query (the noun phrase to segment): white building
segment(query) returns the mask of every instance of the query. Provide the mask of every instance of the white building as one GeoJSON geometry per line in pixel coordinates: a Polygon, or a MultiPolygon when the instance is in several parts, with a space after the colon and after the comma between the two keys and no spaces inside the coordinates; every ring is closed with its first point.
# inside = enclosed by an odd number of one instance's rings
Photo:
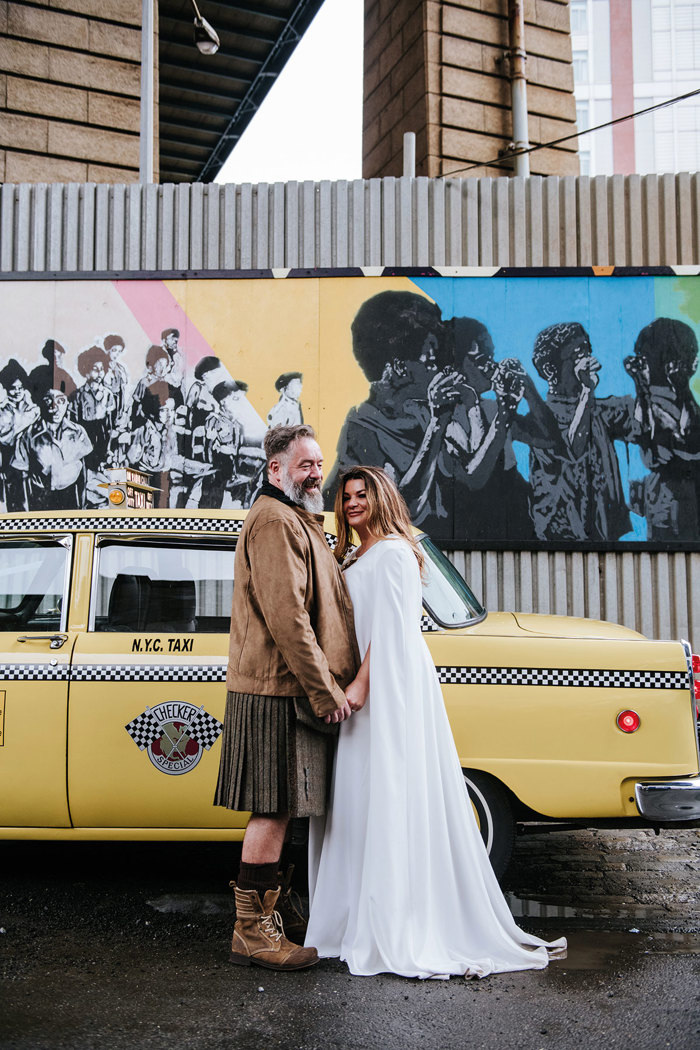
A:
{"type": "MultiPolygon", "coordinates": [[[[700,88],[700,0],[571,0],[570,7],[574,76],[578,127],[582,130],[700,88]]],[[[581,174],[694,172],[700,170],[700,95],[579,139],[581,174]]]]}

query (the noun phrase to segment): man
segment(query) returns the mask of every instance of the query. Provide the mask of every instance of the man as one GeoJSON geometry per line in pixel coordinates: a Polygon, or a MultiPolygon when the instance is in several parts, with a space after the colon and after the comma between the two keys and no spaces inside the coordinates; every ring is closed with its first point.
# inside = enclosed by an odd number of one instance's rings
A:
{"type": "Polygon", "coordinates": [[[543,401],[518,359],[508,358],[496,363],[494,342],[486,326],[474,317],[455,317],[448,324],[452,331],[455,368],[478,398],[477,406],[466,415],[465,405],[457,407],[446,433],[446,452],[454,482],[454,504],[455,536],[477,540],[510,539],[523,541],[535,538],[530,513],[531,487],[517,468],[513,441],[546,449],[555,454],[566,455],[566,448],[553,414],[543,401]]]}
{"type": "Polygon", "coordinates": [[[419,469],[415,462],[425,436],[427,421],[428,385],[442,364],[444,329],[439,308],[424,297],[411,292],[385,291],[372,297],[361,305],[351,325],[353,355],[370,383],[369,395],[365,402],[349,410],[339,437],[336,461],[324,489],[324,495],[331,506],[343,469],[358,463],[382,466],[399,485],[413,517],[417,516],[416,495],[425,489],[434,471],[435,452],[431,456],[419,455],[419,469]]]}
{"type": "Polygon", "coordinates": [[[246,507],[250,505],[252,491],[257,490],[265,464],[265,453],[260,447],[246,445],[244,441],[244,425],[239,415],[241,406],[245,401],[248,385],[240,380],[225,380],[214,387],[213,395],[218,409],[207,418],[205,430],[207,458],[215,468],[215,472],[203,487],[202,493],[209,501],[214,490],[217,494],[216,503],[208,502],[207,505],[222,507],[246,507]]]}
{"type": "Polygon", "coordinates": [[[6,511],[12,512],[27,510],[23,481],[23,475],[14,468],[12,461],[17,441],[22,433],[35,423],[40,415],[40,410],[32,398],[28,389],[28,376],[23,367],[14,359],[10,359],[0,371],[0,383],[7,396],[6,408],[0,451],[0,463],[4,477],[6,511]]]}
{"type": "Polygon", "coordinates": [[[67,414],[69,403],[67,395],[60,390],[48,389],[40,402],[41,417],[22,433],[18,439],[12,464],[13,468],[21,473],[24,479],[27,506],[29,510],[46,510],[82,508],[85,483],[85,459],[92,452],[92,444],[84,428],[70,419],[67,414]]]}
{"type": "Polygon", "coordinates": [[[178,329],[173,328],[162,331],[161,335],[162,347],[167,352],[170,361],[169,378],[169,382],[181,389],[184,380],[186,366],[183,352],[179,349],[178,344],[180,337],[180,333],[178,329]]]}
{"type": "Polygon", "coordinates": [[[275,382],[275,388],[279,394],[279,399],[269,412],[267,418],[268,427],[279,425],[291,425],[303,423],[303,414],[300,402],[300,398],[302,390],[303,374],[297,371],[291,371],[280,375],[275,382]]]}
{"type": "Polygon", "coordinates": [[[158,490],[157,507],[170,507],[170,479],[172,470],[183,472],[183,457],[179,454],[175,421],[175,404],[171,394],[171,387],[166,382],[155,382],[144,392],[141,404],[142,411],[146,421],[142,426],[133,431],[127,455],[128,463],[149,474],[151,483],[158,490]]]}
{"type": "Polygon", "coordinates": [[[240,874],[235,890],[237,917],[232,944],[232,962],[284,970],[302,969],[317,962],[316,949],[301,947],[286,938],[283,924],[285,912],[295,918],[288,901],[280,900],[279,861],[290,816],[303,817],[325,813],[329,749],[328,726],[336,726],[351,714],[344,690],[360,667],[351,605],[338,564],[327,546],[321,511],[322,455],[311,426],[301,425],[274,427],[266,433],[267,480],[246,519],[237,548],[227,684],[228,692],[223,744],[215,804],[252,813],[244,838],[240,874]]]}
{"type": "Polygon", "coordinates": [[[579,322],[567,322],[550,326],[537,335],[533,352],[533,365],[550,386],[546,403],[553,413],[566,447],[564,455],[552,448],[530,446],[530,477],[532,489],[532,516],[537,538],[541,540],[616,541],[632,528],[626,501],[614,441],[635,442],[639,434],[639,424],[635,419],[635,401],[630,397],[595,398],[600,363],[593,354],[588,334],[579,322]]]}
{"type": "Polygon", "coordinates": [[[109,359],[104,381],[105,385],[110,391],[114,397],[116,402],[115,423],[116,428],[120,430],[127,429],[129,424],[129,411],[127,405],[127,391],[129,384],[129,377],[126,369],[119,359],[125,351],[125,341],[121,336],[114,334],[107,336],[103,342],[104,349],[109,359]]]}
{"type": "Polygon", "coordinates": [[[173,399],[177,411],[184,403],[184,398],[179,385],[173,381],[172,368],[172,360],[167,350],[156,344],[152,344],[146,353],[145,366],[145,373],[138,382],[132,395],[131,414],[131,428],[134,430],[145,424],[147,417],[143,410],[142,403],[146,391],[155,384],[167,383],[169,391],[169,397],[173,399]]]}
{"type": "Polygon", "coordinates": [[[69,373],[62,367],[66,356],[65,348],[57,341],[53,339],[47,339],[40,353],[47,363],[38,366],[30,372],[28,384],[34,399],[38,404],[46,390],[52,389],[60,391],[69,397],[76,391],[76,385],[69,373]]]}
{"type": "Polygon", "coordinates": [[[92,451],[86,459],[86,465],[89,470],[95,473],[103,469],[107,463],[109,446],[113,428],[117,404],[114,396],[104,381],[110,362],[108,354],[99,346],[94,345],[80,354],[77,362],[78,370],[85,380],[82,386],[71,395],[71,414],[75,422],[86,431],[92,445],[92,451]]]}
{"type": "Polygon", "coordinates": [[[656,319],[641,330],[635,344],[633,356],[624,361],[625,368],[635,381],[637,392],[636,417],[642,426],[638,440],[644,464],[650,471],[642,480],[631,483],[633,509],[646,518],[648,540],[662,541],[693,540],[700,532],[700,482],[696,471],[700,456],[700,409],[689,386],[698,366],[698,343],[692,328],[682,321],[663,317],[656,319]]]}

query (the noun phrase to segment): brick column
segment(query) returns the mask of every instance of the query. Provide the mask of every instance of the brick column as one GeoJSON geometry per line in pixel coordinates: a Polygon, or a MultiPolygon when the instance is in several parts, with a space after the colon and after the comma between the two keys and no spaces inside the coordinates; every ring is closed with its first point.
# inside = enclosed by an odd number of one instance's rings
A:
{"type": "MultiPolygon", "coordinates": [[[[365,54],[363,176],[401,175],[403,132],[412,130],[417,134],[416,174],[436,177],[479,164],[468,173],[479,176],[511,174],[513,165],[492,163],[513,138],[507,60],[503,57],[508,48],[508,0],[365,0],[365,54]]],[[[530,143],[534,145],[559,138],[576,131],[568,0],[526,0],[525,9],[530,143]]],[[[575,139],[559,147],[539,151],[531,155],[531,174],[578,174],[577,144],[575,139]]]]}
{"type": "Polygon", "coordinates": [[[136,182],[139,174],[140,67],[141,49],[141,0],[64,0],[55,6],[0,2],[0,180],[10,182],[136,182]]]}

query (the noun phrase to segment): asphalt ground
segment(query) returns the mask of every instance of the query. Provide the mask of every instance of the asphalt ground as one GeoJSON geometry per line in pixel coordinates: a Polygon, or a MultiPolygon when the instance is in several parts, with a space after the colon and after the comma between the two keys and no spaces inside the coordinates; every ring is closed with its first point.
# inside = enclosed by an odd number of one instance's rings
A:
{"type": "Polygon", "coordinates": [[[698,1050],[700,1043],[700,894],[698,883],[700,831],[661,832],[578,831],[520,837],[503,886],[521,926],[546,937],[568,936],[569,956],[544,970],[494,976],[483,980],[418,981],[389,976],[353,978],[339,961],[325,961],[308,971],[288,975],[228,964],[232,902],[227,882],[236,872],[236,848],[211,844],[0,843],[0,1047],[15,1050],[161,1050],[274,1050],[486,1048],[540,1050],[590,1047],[647,1050],[698,1050]]]}

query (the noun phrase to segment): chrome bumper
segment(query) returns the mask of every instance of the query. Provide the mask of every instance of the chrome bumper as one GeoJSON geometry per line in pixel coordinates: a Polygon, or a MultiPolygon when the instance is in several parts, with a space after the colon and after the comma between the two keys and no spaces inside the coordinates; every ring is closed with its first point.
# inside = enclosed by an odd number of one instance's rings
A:
{"type": "Polygon", "coordinates": [[[659,782],[637,783],[635,787],[636,804],[644,819],[670,821],[688,821],[700,819],[700,777],[672,780],[659,782]]]}

